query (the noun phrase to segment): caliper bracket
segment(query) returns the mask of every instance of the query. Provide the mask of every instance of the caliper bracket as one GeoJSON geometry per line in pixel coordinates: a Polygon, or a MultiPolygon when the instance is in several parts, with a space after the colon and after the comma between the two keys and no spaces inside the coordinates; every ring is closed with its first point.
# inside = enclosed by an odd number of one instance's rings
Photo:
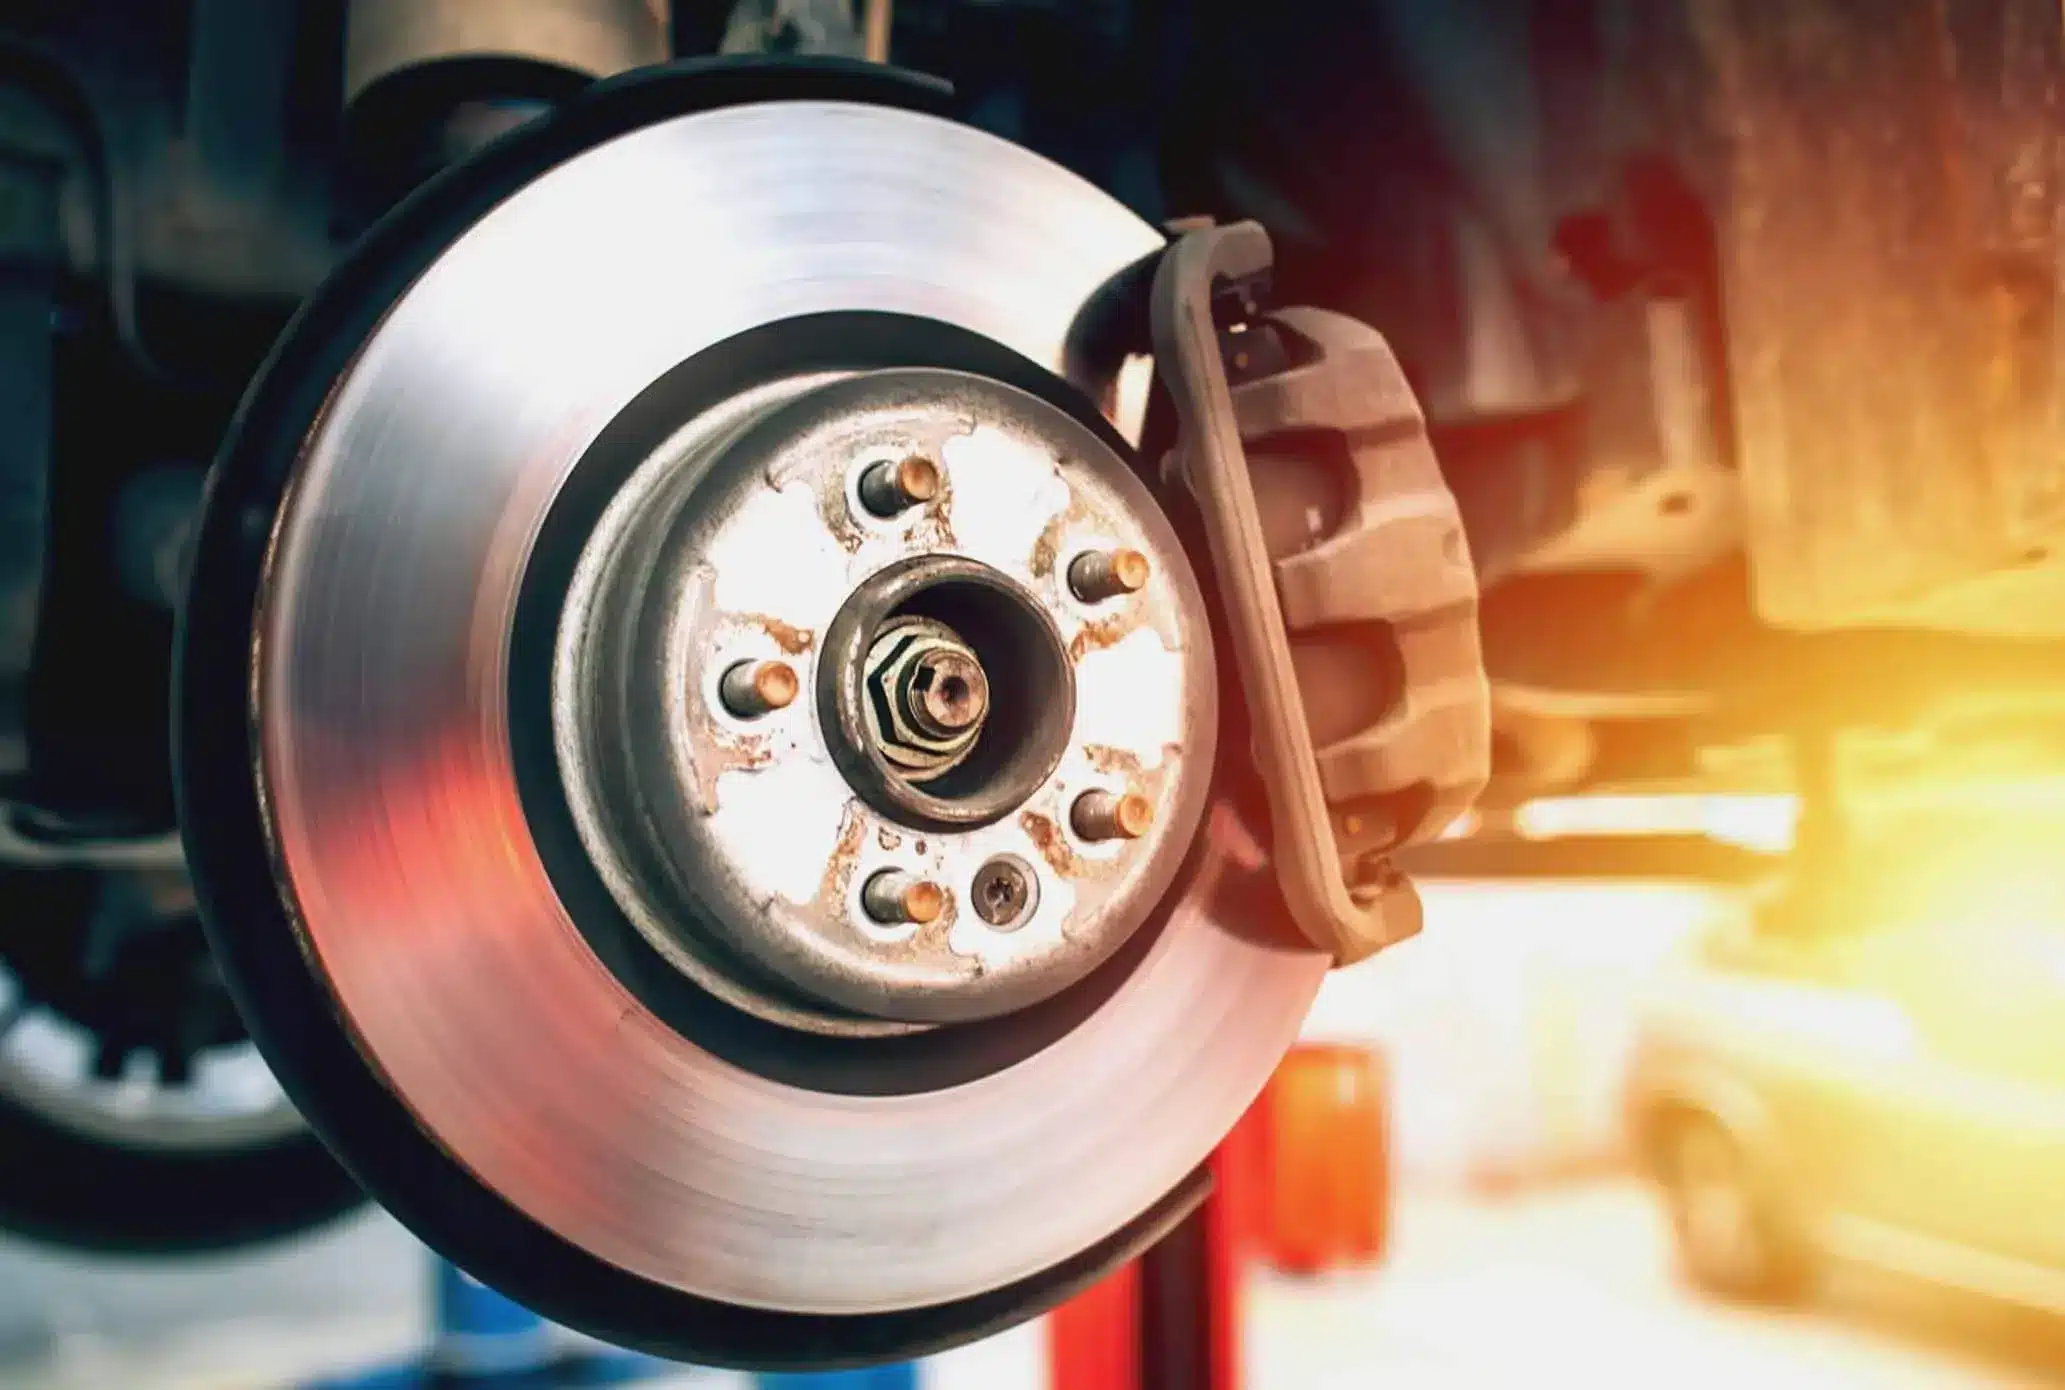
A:
{"type": "Polygon", "coordinates": [[[1439,470],[1417,402],[1383,336],[1353,318],[1305,307],[1262,312],[1256,299],[1274,260],[1267,234],[1253,222],[1185,231],[1160,258],[1151,288],[1150,319],[1157,366],[1177,420],[1171,472],[1196,499],[1252,726],[1253,755],[1269,801],[1276,868],[1290,913],[1305,936],[1346,965],[1418,932],[1421,916],[1417,894],[1389,858],[1396,849],[1440,835],[1481,791],[1489,770],[1489,699],[1476,622],[1478,586],[1456,504],[1439,470]]]}

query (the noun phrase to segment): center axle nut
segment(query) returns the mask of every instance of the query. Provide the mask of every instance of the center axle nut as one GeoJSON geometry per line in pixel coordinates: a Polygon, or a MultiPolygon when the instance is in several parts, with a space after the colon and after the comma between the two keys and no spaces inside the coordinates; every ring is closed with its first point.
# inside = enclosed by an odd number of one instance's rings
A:
{"type": "Polygon", "coordinates": [[[939,777],[960,763],[974,747],[991,708],[988,677],[976,654],[950,627],[930,619],[906,618],[890,623],[871,645],[867,659],[867,710],[871,734],[883,754],[915,782],[939,777]]]}

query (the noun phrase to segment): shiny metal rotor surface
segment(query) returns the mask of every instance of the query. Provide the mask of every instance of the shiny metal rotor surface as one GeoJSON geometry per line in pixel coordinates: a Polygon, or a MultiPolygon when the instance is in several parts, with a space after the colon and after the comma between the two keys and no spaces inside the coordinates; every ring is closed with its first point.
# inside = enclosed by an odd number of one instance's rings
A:
{"type": "MultiPolygon", "coordinates": [[[[1155,232],[1098,191],[1022,149],[927,115],[843,103],[792,101],[681,117],[619,137],[540,177],[473,226],[397,303],[338,384],[305,449],[273,535],[253,657],[260,794],[282,888],[310,956],[365,1057],[435,1141],[491,1189],[570,1244],[655,1283],[739,1305],[804,1312],[869,1313],[947,1302],[1035,1275],[1109,1235],[1175,1185],[1234,1121],[1293,1037],[1327,964],[1214,915],[1212,857],[1128,975],[1067,1035],[995,1071],[936,1090],[821,1091],[719,1058],[668,1026],[602,964],[553,885],[519,795],[509,726],[510,642],[518,595],[539,529],[590,443],[633,398],[676,365],[748,329],[804,315],[857,309],[931,318],[991,339],[1060,374],[1072,321],[1095,290],[1160,244],[1155,232]]],[[[953,1028],[902,1042],[952,1048],[953,1028]]]]}

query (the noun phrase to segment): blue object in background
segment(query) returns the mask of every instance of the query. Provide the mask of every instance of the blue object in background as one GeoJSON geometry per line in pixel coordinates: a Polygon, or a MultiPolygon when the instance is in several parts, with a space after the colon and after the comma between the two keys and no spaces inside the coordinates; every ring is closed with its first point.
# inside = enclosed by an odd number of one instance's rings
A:
{"type": "Polygon", "coordinates": [[[434,1276],[434,1340],[428,1363],[433,1372],[455,1378],[507,1377],[548,1367],[556,1356],[554,1330],[546,1320],[467,1275],[449,1262],[438,1260],[434,1276]]]}
{"type": "Polygon", "coordinates": [[[763,1375],[758,1379],[761,1390],[917,1390],[916,1368],[908,1363],[861,1370],[825,1373],[763,1375]]]}
{"type": "MultiPolygon", "coordinates": [[[[434,1335],[429,1354],[421,1361],[315,1383],[302,1390],[460,1390],[530,1390],[531,1386],[578,1387],[631,1384],[679,1375],[685,1368],[664,1360],[605,1346],[571,1348],[558,1327],[441,1260],[434,1267],[434,1335]]],[[[917,1390],[916,1366],[904,1364],[847,1372],[762,1375],[755,1380],[759,1390],[917,1390]]]]}

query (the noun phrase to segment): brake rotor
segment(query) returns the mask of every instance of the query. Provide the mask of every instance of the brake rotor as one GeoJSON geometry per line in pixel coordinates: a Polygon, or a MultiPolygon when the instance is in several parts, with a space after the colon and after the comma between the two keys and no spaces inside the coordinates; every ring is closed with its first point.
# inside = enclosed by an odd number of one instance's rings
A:
{"type": "Polygon", "coordinates": [[[180,651],[182,816],[217,950],[266,1056],[347,1166],[436,1249],[564,1323],[705,1362],[819,1364],[920,1350],[1035,1312],[1162,1230],[1196,1193],[1190,1175],[1259,1089],[1299,1026],[1328,961],[1223,905],[1230,887],[1267,882],[1251,840],[1224,804],[1208,813],[1216,737],[1214,672],[1200,586],[1138,468],[1115,368],[1081,352],[1085,315],[1161,238],[1105,194],[1026,151],[926,112],[924,91],[850,69],[781,78],[724,69],[615,83],[434,186],[381,228],[296,323],[247,403],[213,482],[180,651]]]}

